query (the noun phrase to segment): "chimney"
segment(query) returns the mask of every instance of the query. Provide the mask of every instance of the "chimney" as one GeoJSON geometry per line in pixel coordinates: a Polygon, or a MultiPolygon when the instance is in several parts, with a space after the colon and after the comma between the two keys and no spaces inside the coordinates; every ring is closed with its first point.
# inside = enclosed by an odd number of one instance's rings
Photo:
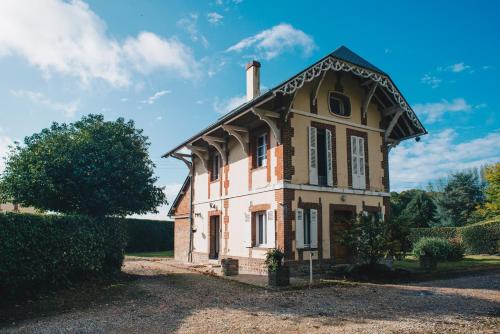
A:
{"type": "Polygon", "coordinates": [[[260,95],[260,70],[261,64],[254,60],[246,65],[246,91],[247,101],[249,101],[260,95]]]}

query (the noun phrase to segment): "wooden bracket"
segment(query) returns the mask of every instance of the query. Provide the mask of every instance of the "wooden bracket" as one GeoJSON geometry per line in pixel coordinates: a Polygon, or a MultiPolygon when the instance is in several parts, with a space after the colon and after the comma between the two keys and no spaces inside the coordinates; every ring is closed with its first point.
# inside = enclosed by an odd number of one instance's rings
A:
{"type": "Polygon", "coordinates": [[[279,119],[279,113],[262,109],[256,108],[251,108],[252,112],[268,125],[271,129],[276,140],[279,145],[280,141],[280,131],[277,126],[276,119],[279,119]]]}
{"type": "Polygon", "coordinates": [[[238,141],[241,144],[242,148],[246,155],[248,155],[248,150],[249,138],[248,131],[246,128],[230,125],[222,125],[222,128],[232,136],[234,136],[238,141]]]}
{"type": "Polygon", "coordinates": [[[191,144],[187,144],[186,147],[188,149],[200,159],[205,169],[208,170],[208,152],[205,148],[195,147],[195,146],[191,144]]]}

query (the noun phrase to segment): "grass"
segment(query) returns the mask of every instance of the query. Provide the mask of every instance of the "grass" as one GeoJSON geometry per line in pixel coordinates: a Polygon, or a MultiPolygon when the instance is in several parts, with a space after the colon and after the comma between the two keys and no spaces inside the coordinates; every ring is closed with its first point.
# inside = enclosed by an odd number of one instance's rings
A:
{"type": "Polygon", "coordinates": [[[174,255],[173,250],[168,250],[168,251],[148,252],[128,253],[124,254],[129,256],[146,257],[173,257],[174,255]]]}
{"type": "MultiPolygon", "coordinates": [[[[493,268],[495,267],[500,268],[500,256],[475,255],[464,256],[464,260],[456,261],[438,262],[437,268],[437,272],[448,272],[479,269],[486,268],[493,268]]],[[[420,268],[418,259],[412,256],[407,256],[404,260],[394,261],[394,269],[403,269],[417,271],[422,271],[420,268]]]]}

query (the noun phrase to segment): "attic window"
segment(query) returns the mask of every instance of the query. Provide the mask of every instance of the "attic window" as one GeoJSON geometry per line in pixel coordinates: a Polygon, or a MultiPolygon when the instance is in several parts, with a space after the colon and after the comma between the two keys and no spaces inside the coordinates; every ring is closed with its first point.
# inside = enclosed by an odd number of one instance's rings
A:
{"type": "Polygon", "coordinates": [[[344,117],[350,117],[351,113],[351,107],[349,98],[345,95],[337,92],[330,92],[329,95],[329,104],[330,112],[336,115],[344,117]]]}

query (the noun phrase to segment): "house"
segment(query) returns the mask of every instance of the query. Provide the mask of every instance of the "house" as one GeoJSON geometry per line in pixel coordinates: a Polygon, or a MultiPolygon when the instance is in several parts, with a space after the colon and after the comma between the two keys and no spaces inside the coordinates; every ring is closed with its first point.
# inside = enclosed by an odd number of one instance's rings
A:
{"type": "Polygon", "coordinates": [[[185,162],[190,172],[168,214],[175,218],[175,257],[180,260],[198,263],[230,257],[238,259],[241,272],[264,273],[263,260],[267,249],[277,247],[284,251],[285,259],[292,268],[300,269],[312,256],[314,265],[320,267],[349,262],[349,251],[338,241],[347,221],[360,212],[377,213],[387,218],[390,214],[388,152],[404,139],[416,138],[427,133],[406,100],[388,75],[347,48],[342,46],[304,70],[264,93],[260,92],[260,64],[254,60],[246,66],[247,102],[230,112],[168,152],[162,157],[174,157],[185,162]]]}
{"type": "Polygon", "coordinates": [[[0,213],[3,212],[8,212],[27,213],[36,213],[36,210],[32,207],[24,207],[16,203],[8,202],[4,202],[6,203],[0,203],[0,213]]]}

